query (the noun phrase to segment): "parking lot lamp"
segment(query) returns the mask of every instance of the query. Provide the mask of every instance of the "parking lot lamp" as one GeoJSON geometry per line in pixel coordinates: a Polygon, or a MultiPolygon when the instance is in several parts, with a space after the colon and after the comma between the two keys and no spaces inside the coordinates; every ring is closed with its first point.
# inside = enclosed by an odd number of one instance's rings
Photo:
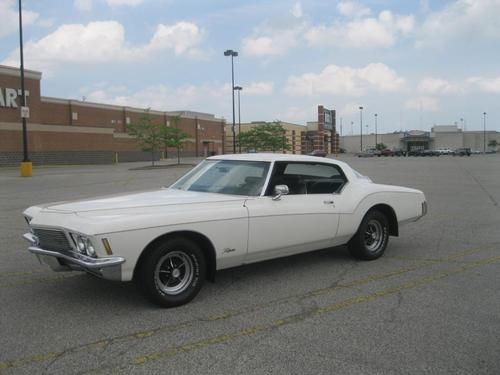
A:
{"type": "Polygon", "coordinates": [[[25,113],[26,105],[24,70],[23,41],[22,20],[22,7],[21,0],[19,0],[19,25],[20,47],[20,65],[21,87],[21,111],[22,123],[23,145],[23,160],[20,167],[21,177],[32,177],[32,164],[29,159],[28,150],[27,123],[27,114],[25,113]]]}
{"type": "Polygon", "coordinates": [[[239,153],[241,153],[241,138],[240,140],[241,134],[241,115],[240,96],[240,92],[243,88],[240,86],[235,86],[234,89],[235,90],[238,92],[238,135],[239,139],[238,141],[239,149],[239,153]]]}
{"type": "Polygon", "coordinates": [[[231,58],[232,83],[231,88],[232,86],[232,112],[233,120],[232,125],[233,147],[233,152],[235,155],[236,151],[236,146],[235,125],[235,108],[234,87],[234,57],[238,57],[238,52],[229,49],[224,52],[224,56],[230,56],[231,58]]]}
{"type": "Polygon", "coordinates": [[[375,147],[377,150],[378,141],[377,136],[378,138],[377,125],[377,120],[378,114],[376,113],[374,114],[375,120],[375,147]]]}
{"type": "Polygon", "coordinates": [[[488,113],[484,112],[483,113],[483,154],[486,154],[486,114],[488,113]]]}
{"type": "Polygon", "coordinates": [[[363,142],[362,125],[362,114],[363,106],[361,106],[359,107],[360,113],[360,150],[362,153],[363,149],[363,142]]]}

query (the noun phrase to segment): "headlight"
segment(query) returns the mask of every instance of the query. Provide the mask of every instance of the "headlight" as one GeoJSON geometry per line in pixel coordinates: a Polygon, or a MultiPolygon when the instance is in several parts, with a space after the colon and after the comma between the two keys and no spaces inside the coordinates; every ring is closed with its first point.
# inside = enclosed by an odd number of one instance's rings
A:
{"type": "Polygon", "coordinates": [[[90,239],[84,236],[77,234],[71,234],[72,237],[76,245],[77,251],[82,254],[87,256],[96,257],[96,253],[95,248],[90,239]]]}
{"type": "Polygon", "coordinates": [[[96,255],[96,253],[93,245],[89,239],[88,238],[86,242],[86,246],[87,254],[90,256],[95,257],[96,255]]]}

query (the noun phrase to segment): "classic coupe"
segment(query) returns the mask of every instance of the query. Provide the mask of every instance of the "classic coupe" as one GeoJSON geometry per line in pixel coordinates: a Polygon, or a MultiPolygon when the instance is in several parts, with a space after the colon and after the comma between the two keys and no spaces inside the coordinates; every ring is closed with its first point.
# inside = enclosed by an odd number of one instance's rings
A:
{"type": "Polygon", "coordinates": [[[110,280],[135,281],[150,300],[163,307],[183,305],[193,299],[207,279],[213,281],[217,270],[345,244],[354,257],[365,260],[375,260],[384,253],[390,236],[398,236],[400,224],[417,220],[427,213],[426,198],[421,191],[404,187],[376,184],[341,161],[311,156],[257,153],[242,155],[224,155],[209,157],[169,187],[158,190],[69,202],[59,202],[30,207],[23,212],[30,229],[23,237],[30,242],[29,251],[56,271],[83,271],[110,280]]]}

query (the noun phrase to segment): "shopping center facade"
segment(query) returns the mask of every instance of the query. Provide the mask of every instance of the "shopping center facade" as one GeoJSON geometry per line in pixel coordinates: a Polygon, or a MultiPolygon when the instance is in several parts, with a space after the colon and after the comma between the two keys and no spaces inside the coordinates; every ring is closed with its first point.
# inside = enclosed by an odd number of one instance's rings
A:
{"type": "Polygon", "coordinates": [[[496,147],[488,147],[489,141],[496,140],[500,145],[500,133],[496,131],[464,131],[456,125],[434,125],[430,132],[421,130],[401,131],[376,135],[373,133],[361,135],[348,135],[340,137],[340,146],[345,152],[352,153],[359,152],[362,144],[363,151],[374,147],[378,144],[383,143],[386,148],[393,149],[400,149],[405,151],[409,151],[421,149],[428,149],[433,150],[447,148],[454,150],[460,148],[466,147],[472,150],[481,151],[491,149],[496,149],[496,147]]]}
{"type": "MultiPolygon", "coordinates": [[[[26,103],[29,108],[28,131],[28,148],[30,160],[35,164],[68,164],[109,163],[127,161],[149,160],[152,154],[144,151],[134,138],[128,135],[126,129],[127,125],[138,121],[146,113],[146,109],[86,102],[88,101],[47,97],[41,95],[41,86],[42,72],[25,70],[26,103]]],[[[204,156],[223,153],[225,121],[211,114],[189,111],[159,111],[151,108],[149,112],[153,122],[167,126],[178,126],[188,137],[182,147],[182,156],[204,156]],[[177,124],[172,120],[178,116],[177,124]]],[[[21,102],[20,69],[0,65],[0,165],[18,165],[23,157],[23,142],[20,110],[21,102]]],[[[156,157],[175,154],[176,150],[162,148],[156,157]]]]}

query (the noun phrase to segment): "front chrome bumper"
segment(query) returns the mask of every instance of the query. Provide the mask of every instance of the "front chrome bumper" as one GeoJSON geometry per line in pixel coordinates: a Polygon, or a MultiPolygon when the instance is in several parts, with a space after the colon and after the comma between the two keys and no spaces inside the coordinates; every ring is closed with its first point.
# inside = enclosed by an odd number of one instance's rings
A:
{"type": "Polygon", "coordinates": [[[69,270],[85,271],[104,278],[114,280],[121,280],[121,264],[125,263],[125,258],[116,256],[112,257],[97,258],[93,258],[70,250],[66,253],[62,253],[57,251],[46,250],[36,246],[37,242],[36,237],[31,233],[24,233],[23,238],[33,245],[28,247],[29,251],[37,256],[39,260],[49,265],[55,271],[71,271],[69,270]]]}

